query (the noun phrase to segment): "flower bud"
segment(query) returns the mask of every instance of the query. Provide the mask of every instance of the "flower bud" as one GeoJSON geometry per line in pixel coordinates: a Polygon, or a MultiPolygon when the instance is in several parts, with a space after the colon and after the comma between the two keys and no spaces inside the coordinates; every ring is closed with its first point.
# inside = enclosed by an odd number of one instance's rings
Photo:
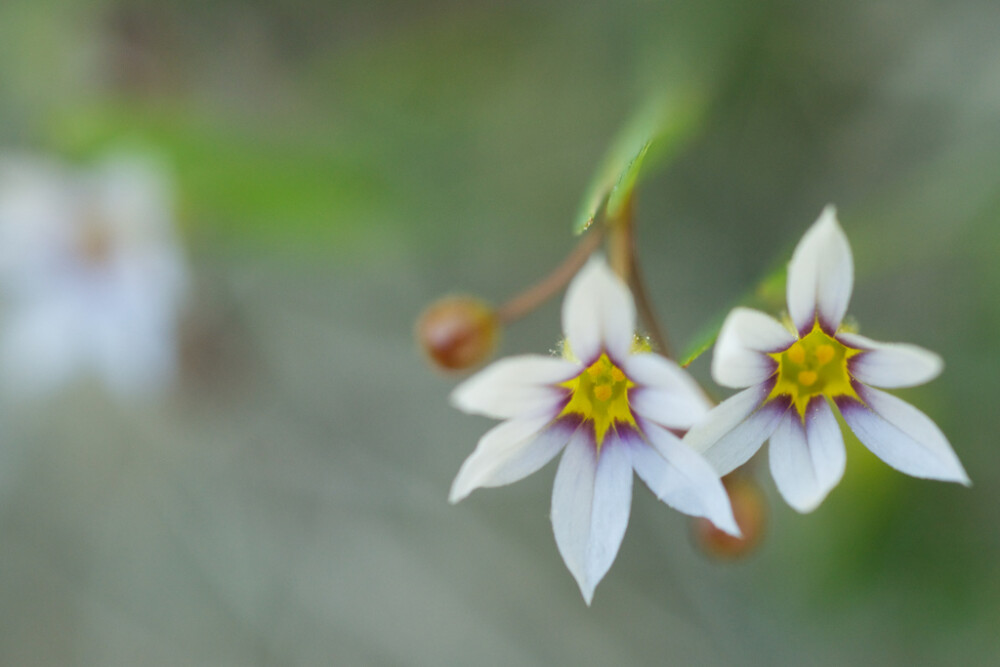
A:
{"type": "Polygon", "coordinates": [[[734,537],[717,528],[709,520],[702,518],[695,519],[693,525],[694,539],[705,553],[720,559],[735,560],[746,556],[753,552],[761,541],[766,523],[767,507],[762,491],[756,481],[741,472],[724,477],[723,482],[731,501],[735,520],[742,534],[740,538],[734,537]]]}
{"type": "Polygon", "coordinates": [[[491,355],[496,345],[499,332],[499,323],[494,310],[481,300],[466,296],[454,296],[440,299],[429,306],[420,316],[416,325],[416,337],[421,347],[435,364],[447,370],[465,370],[480,364],[491,355]]]}

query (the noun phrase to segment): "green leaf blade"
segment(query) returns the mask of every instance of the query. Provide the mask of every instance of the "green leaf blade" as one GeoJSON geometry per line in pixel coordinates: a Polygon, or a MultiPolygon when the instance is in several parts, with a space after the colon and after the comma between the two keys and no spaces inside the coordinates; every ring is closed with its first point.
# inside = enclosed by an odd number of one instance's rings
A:
{"type": "Polygon", "coordinates": [[[617,219],[625,209],[641,179],[653,169],[664,165],[679,154],[684,146],[696,135],[705,108],[701,97],[688,92],[671,95],[658,95],[648,101],[623,127],[605,155],[588,187],[573,225],[573,234],[580,234],[602,216],[610,220],[617,219]]]}
{"type": "Polygon", "coordinates": [[[781,265],[768,273],[750,290],[714,317],[710,323],[696,333],[692,340],[684,349],[679,358],[679,364],[686,368],[706,352],[714,345],[725,319],[733,308],[740,306],[755,308],[771,313],[781,310],[784,302],[787,273],[785,265],[781,265]]]}

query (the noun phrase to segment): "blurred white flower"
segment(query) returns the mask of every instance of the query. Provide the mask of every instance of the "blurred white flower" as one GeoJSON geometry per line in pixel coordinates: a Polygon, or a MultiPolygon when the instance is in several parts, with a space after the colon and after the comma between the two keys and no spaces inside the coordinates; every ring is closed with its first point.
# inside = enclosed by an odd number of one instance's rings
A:
{"type": "Polygon", "coordinates": [[[853,288],[853,262],[849,244],[830,205],[803,237],[793,253],[787,275],[787,300],[793,331],[761,312],[745,308],[734,309],[723,324],[714,351],[712,373],[718,384],[743,390],[716,407],[684,437],[687,444],[704,454],[723,475],[746,462],[770,437],[770,468],[779,491],[788,503],[801,513],[815,509],[842,478],[846,459],[843,437],[832,406],[836,405],[845,421],[862,443],[889,465],[912,476],[969,484],[968,477],[943,433],[927,416],[909,404],[874,387],[890,388],[920,385],[938,376],[944,364],[938,355],[913,345],[877,342],[844,330],[841,326],[853,288]]]}
{"type": "Polygon", "coordinates": [[[0,297],[3,303],[0,324],[0,369],[4,389],[17,396],[32,397],[50,393],[82,374],[95,374],[120,398],[144,395],[165,387],[177,371],[177,322],[186,282],[186,268],[174,230],[173,195],[170,179],[155,161],[136,154],[115,154],[89,169],[78,170],[41,157],[8,157],[0,161],[0,297]]]}
{"type": "Polygon", "coordinates": [[[467,458],[452,485],[450,500],[457,503],[477,488],[511,484],[538,470],[565,448],[554,482],[551,517],[558,549],[589,605],[595,588],[615,559],[629,519],[634,471],[662,501],[685,513],[706,517],[727,532],[739,535],[728,497],[718,476],[703,457],[683,444],[675,432],[686,430],[708,411],[709,403],[696,383],[676,364],[635,344],[635,307],[628,289],[601,259],[591,259],[568,287],[562,314],[568,359],[531,355],[507,358],[492,364],[457,387],[451,399],[458,409],[505,420],[483,436],[474,452],[467,458]]]}

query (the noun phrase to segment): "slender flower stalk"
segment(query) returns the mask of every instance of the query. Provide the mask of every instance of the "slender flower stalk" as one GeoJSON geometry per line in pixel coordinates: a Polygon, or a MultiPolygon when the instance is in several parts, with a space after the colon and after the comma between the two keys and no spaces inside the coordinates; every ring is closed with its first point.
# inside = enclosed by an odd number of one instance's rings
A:
{"type": "Polygon", "coordinates": [[[463,411],[505,420],[482,437],[473,453],[465,460],[451,488],[450,501],[456,503],[478,488],[510,484],[532,474],[563,451],[554,482],[551,517],[558,549],[589,605],[596,586],[611,566],[622,541],[630,513],[633,471],[665,502],[686,514],[705,517],[730,534],[739,535],[728,497],[717,474],[703,457],[683,444],[677,434],[686,430],[708,411],[710,404],[696,383],[677,364],[652,352],[635,334],[635,305],[626,285],[609,269],[603,259],[592,258],[568,287],[562,313],[565,341],[563,358],[529,355],[501,359],[461,384],[452,395],[452,403],[463,411]]]}
{"type": "Polygon", "coordinates": [[[735,308],[723,324],[714,351],[711,374],[720,385],[743,390],[717,406],[685,436],[685,444],[704,454],[720,474],[726,474],[743,464],[770,438],[770,468],[780,493],[791,506],[802,513],[814,510],[841,479],[845,468],[846,453],[834,406],[862,443],[889,465],[912,476],[969,484],[969,479],[944,434],[926,415],[907,403],[877,388],[915,387],[939,375],[944,364],[938,355],[913,345],[877,342],[845,330],[842,325],[853,287],[853,260],[848,242],[830,205],[799,242],[789,265],[787,280],[789,328],[757,310],[735,308]]]}
{"type": "Polygon", "coordinates": [[[497,318],[501,323],[510,324],[529,313],[545,302],[565,286],[580,269],[599,246],[603,238],[602,229],[599,227],[586,233],[574,249],[553,271],[540,281],[501,305],[497,310],[497,318]]]}
{"type": "Polygon", "coordinates": [[[636,245],[635,224],[635,196],[633,192],[622,210],[620,218],[612,223],[611,244],[612,264],[619,276],[627,282],[634,295],[639,317],[659,353],[668,358],[672,358],[672,349],[664,329],[657,318],[643,278],[636,245]]]}

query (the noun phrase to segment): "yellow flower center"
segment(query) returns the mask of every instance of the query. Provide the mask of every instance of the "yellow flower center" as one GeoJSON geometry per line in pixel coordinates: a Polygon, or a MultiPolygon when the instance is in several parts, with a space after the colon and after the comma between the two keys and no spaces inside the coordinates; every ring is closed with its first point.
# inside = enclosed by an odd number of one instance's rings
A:
{"type": "Polygon", "coordinates": [[[809,333],[782,352],[770,354],[778,363],[777,380],[767,400],[783,395],[790,396],[800,416],[804,418],[807,406],[811,398],[818,395],[833,397],[844,395],[858,398],[851,383],[847,360],[861,351],[846,346],[824,332],[817,323],[809,333]]]}
{"type": "Polygon", "coordinates": [[[560,385],[571,390],[571,398],[559,416],[578,415],[584,420],[592,422],[597,446],[600,447],[609,429],[616,423],[637,427],[635,420],[630,410],[627,391],[635,386],[620,369],[611,362],[607,354],[604,354],[578,376],[560,385]]]}

